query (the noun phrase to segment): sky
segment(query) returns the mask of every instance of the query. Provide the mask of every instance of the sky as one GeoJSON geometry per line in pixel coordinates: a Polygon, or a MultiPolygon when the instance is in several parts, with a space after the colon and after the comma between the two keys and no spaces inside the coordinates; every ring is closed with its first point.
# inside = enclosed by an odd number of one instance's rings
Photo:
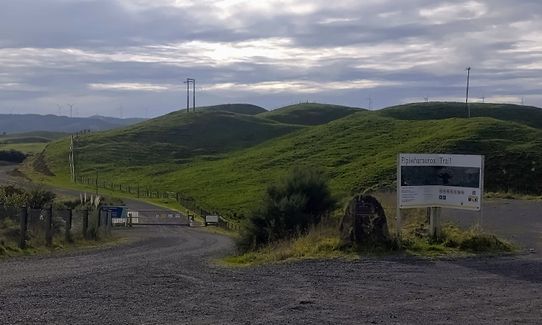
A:
{"type": "Polygon", "coordinates": [[[374,109],[411,102],[434,101],[465,101],[467,67],[471,66],[470,97],[471,102],[499,102],[542,106],[542,0],[476,0],[470,1],[398,0],[255,0],[251,1],[231,0],[0,0],[0,113],[29,113],[86,116],[98,114],[119,117],[153,117],[186,107],[186,78],[196,79],[196,105],[201,106],[230,103],[249,103],[272,109],[302,102],[321,102],[374,109]]]}

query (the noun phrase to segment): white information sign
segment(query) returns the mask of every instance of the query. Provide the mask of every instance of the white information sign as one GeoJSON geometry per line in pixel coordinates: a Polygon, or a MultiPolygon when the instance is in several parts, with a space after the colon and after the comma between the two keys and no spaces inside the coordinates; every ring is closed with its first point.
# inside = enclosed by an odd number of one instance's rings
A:
{"type": "Polygon", "coordinates": [[[483,193],[483,169],[484,160],[483,156],[473,155],[429,154],[399,154],[397,175],[398,197],[399,208],[443,207],[479,211],[481,206],[481,200],[483,193]]]}
{"type": "Polygon", "coordinates": [[[215,215],[209,215],[205,216],[205,222],[209,224],[218,224],[219,220],[219,216],[215,215]]]}

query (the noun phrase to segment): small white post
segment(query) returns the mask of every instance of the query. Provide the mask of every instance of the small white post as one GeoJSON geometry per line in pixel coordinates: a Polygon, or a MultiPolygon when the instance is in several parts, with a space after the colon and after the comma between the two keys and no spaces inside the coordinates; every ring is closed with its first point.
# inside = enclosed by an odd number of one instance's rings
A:
{"type": "Polygon", "coordinates": [[[441,208],[437,207],[431,207],[430,210],[430,236],[432,237],[441,235],[440,234],[440,226],[439,221],[441,212],[441,208]]]}
{"type": "Polygon", "coordinates": [[[484,185],[485,181],[484,177],[485,161],[485,156],[482,156],[481,159],[480,180],[480,195],[479,199],[480,201],[479,222],[479,227],[481,231],[483,228],[483,213],[484,193],[485,190],[484,185]]]}

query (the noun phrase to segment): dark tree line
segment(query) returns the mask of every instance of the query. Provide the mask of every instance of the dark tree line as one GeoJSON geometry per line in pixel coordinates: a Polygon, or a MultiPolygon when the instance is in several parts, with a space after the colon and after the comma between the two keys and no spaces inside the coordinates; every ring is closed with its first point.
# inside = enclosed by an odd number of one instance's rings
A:
{"type": "Polygon", "coordinates": [[[27,156],[27,155],[19,151],[17,151],[12,149],[10,150],[0,150],[0,161],[4,161],[16,163],[22,163],[27,156]]]}

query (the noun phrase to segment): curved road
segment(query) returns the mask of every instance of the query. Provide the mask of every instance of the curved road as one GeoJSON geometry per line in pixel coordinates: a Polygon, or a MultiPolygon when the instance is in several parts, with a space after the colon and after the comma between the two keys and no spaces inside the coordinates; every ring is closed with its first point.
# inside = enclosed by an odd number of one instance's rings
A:
{"type": "Polygon", "coordinates": [[[512,323],[539,324],[542,319],[542,259],[532,255],[496,258],[466,258],[432,261],[408,257],[362,258],[358,261],[308,261],[251,268],[233,269],[216,265],[214,259],[232,250],[234,246],[229,238],[208,233],[199,228],[155,226],[116,230],[117,234],[127,237],[129,243],[111,248],[0,260],[0,324],[312,324],[508,324],[512,323]]]}

